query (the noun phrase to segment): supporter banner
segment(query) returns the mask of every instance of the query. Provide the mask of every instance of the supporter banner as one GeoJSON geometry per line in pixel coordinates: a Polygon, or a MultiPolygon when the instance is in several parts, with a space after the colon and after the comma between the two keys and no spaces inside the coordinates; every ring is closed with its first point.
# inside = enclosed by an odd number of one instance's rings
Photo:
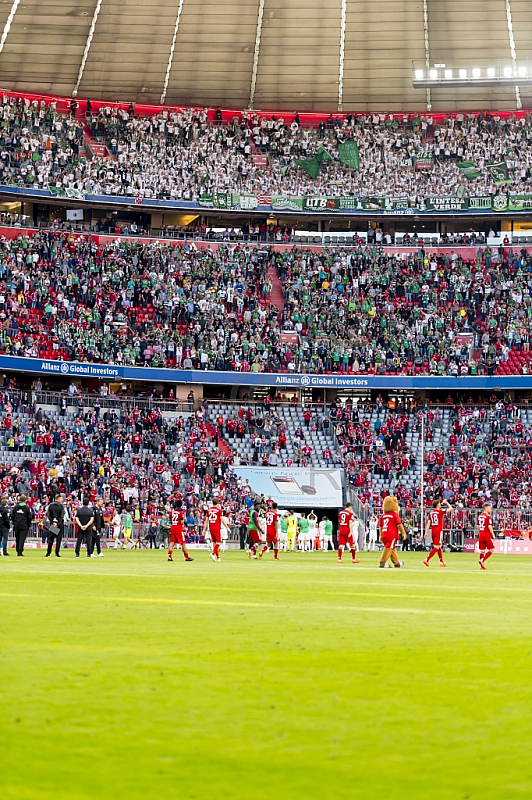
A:
{"type": "Polygon", "coordinates": [[[354,375],[289,374],[269,373],[241,373],[125,366],[45,360],[2,355],[0,361],[1,370],[61,377],[68,379],[85,378],[108,380],[142,381],[176,383],[216,384],[232,387],[276,387],[280,393],[287,393],[299,389],[339,389],[350,388],[373,389],[441,389],[448,390],[475,389],[482,390],[505,389],[532,389],[532,376],[455,377],[354,375]]]}
{"type": "Polygon", "coordinates": [[[272,210],[281,211],[301,211],[303,206],[303,202],[302,198],[296,198],[285,196],[272,196],[271,206],[272,210]]]}
{"type": "Polygon", "coordinates": [[[415,160],[415,171],[431,170],[433,166],[433,152],[429,149],[416,151],[414,156],[415,160]]]}
{"type": "Polygon", "coordinates": [[[532,210],[532,194],[526,194],[514,195],[510,194],[508,197],[508,210],[513,211],[532,210]]]}
{"type": "Polygon", "coordinates": [[[464,177],[468,180],[472,180],[477,178],[481,175],[481,171],[475,167],[473,161],[457,162],[457,165],[464,177]]]}
{"type": "Polygon", "coordinates": [[[334,211],[339,209],[340,205],[340,198],[326,197],[320,196],[303,197],[303,210],[320,211],[334,211]]]}
{"type": "Polygon", "coordinates": [[[395,210],[406,210],[410,209],[410,203],[408,199],[404,198],[385,198],[384,203],[384,207],[386,211],[395,210]]]}
{"type": "MultiPolygon", "coordinates": [[[[205,192],[195,201],[163,200],[152,198],[121,197],[104,195],[82,195],[76,190],[65,190],[54,187],[50,190],[43,190],[26,187],[0,186],[0,195],[21,198],[33,198],[43,201],[50,197],[65,200],[83,200],[89,205],[96,203],[114,206],[132,206],[139,202],[146,210],[157,209],[196,212],[202,208],[232,211],[241,209],[254,213],[264,213],[263,205],[275,211],[298,212],[302,210],[309,212],[339,211],[346,213],[370,212],[376,214],[403,214],[412,212],[409,200],[404,198],[341,196],[324,196],[292,197],[285,195],[272,196],[270,192],[256,194],[225,191],[205,192]]],[[[459,213],[498,212],[530,213],[532,209],[532,195],[509,195],[503,192],[493,196],[467,197],[464,187],[460,196],[432,196],[420,201],[414,213],[450,212],[459,213]]]]}
{"type": "Polygon", "coordinates": [[[213,204],[215,208],[224,209],[228,209],[231,207],[232,199],[232,194],[229,192],[214,191],[213,194],[213,204]]]}
{"type": "Polygon", "coordinates": [[[232,205],[243,210],[253,210],[257,208],[259,204],[259,201],[257,196],[253,194],[232,194],[232,205]]]}
{"type": "Polygon", "coordinates": [[[490,196],[481,196],[477,197],[469,197],[469,210],[491,210],[492,206],[492,202],[493,198],[490,196]]]}
{"type": "Polygon", "coordinates": [[[213,208],[213,199],[212,194],[204,194],[199,197],[197,202],[201,206],[209,207],[213,208]]]}
{"type": "Polygon", "coordinates": [[[425,198],[426,211],[445,211],[466,210],[468,207],[468,197],[461,198],[454,196],[434,196],[425,198]]]}
{"type": "Polygon", "coordinates": [[[270,497],[278,505],[281,510],[287,510],[295,508],[341,508],[344,502],[343,495],[344,474],[342,469],[306,468],[299,468],[236,466],[232,467],[237,477],[241,477],[243,481],[248,481],[253,493],[258,496],[263,495],[266,499],[270,497]]]}
{"type": "Polygon", "coordinates": [[[357,142],[353,141],[347,141],[339,144],[337,149],[340,162],[344,163],[352,169],[358,171],[359,169],[359,150],[357,142]]]}
{"type": "Polygon", "coordinates": [[[508,184],[511,183],[511,180],[506,162],[500,162],[493,164],[488,164],[486,168],[493,180],[496,185],[508,184]]]}

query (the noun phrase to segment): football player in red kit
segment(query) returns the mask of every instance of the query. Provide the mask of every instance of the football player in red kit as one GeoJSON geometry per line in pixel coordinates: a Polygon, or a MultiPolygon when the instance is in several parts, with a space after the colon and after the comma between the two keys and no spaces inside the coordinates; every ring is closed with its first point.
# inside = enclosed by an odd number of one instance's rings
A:
{"type": "Polygon", "coordinates": [[[429,562],[434,555],[438,554],[441,567],[447,567],[443,560],[442,540],[444,516],[446,512],[450,511],[453,508],[447,500],[440,501],[436,500],[433,503],[433,509],[429,512],[426,526],[425,537],[431,530],[432,544],[432,548],[428,556],[423,562],[425,566],[429,567],[429,562]],[[446,505],[444,510],[442,505],[446,505]]]}
{"type": "Polygon", "coordinates": [[[387,496],[383,502],[383,514],[378,522],[379,526],[383,550],[379,564],[379,568],[389,568],[388,559],[392,561],[394,567],[399,568],[403,566],[404,562],[399,560],[396,550],[396,544],[400,533],[404,541],[406,538],[406,533],[398,512],[399,508],[397,497],[391,496],[387,496]]]}
{"type": "Polygon", "coordinates": [[[211,508],[210,506],[207,511],[201,535],[205,536],[208,527],[213,546],[210,556],[213,561],[221,561],[219,552],[222,541],[221,532],[221,524],[224,519],[222,510],[219,505],[220,501],[218,498],[213,498],[211,508]]]}
{"type": "Polygon", "coordinates": [[[492,511],[490,503],[484,503],[482,512],[479,516],[477,522],[479,537],[479,545],[480,555],[479,562],[481,570],[486,570],[485,561],[491,557],[494,546],[493,538],[494,534],[493,523],[491,515],[492,511]]]}
{"type": "Polygon", "coordinates": [[[278,560],[279,547],[278,540],[279,516],[277,503],[274,502],[271,507],[267,510],[265,520],[266,518],[266,550],[271,544],[274,550],[274,560],[278,560]]]}
{"type": "Polygon", "coordinates": [[[168,561],[173,561],[172,553],[175,546],[180,544],[186,561],[190,562],[194,560],[189,555],[185,539],[185,531],[184,527],[185,515],[182,507],[183,505],[182,500],[178,500],[170,513],[171,528],[170,529],[170,543],[168,553],[168,561]]]}
{"type": "Polygon", "coordinates": [[[338,562],[342,564],[342,558],[343,550],[347,545],[350,549],[353,563],[360,563],[356,556],[356,546],[353,528],[356,521],[356,517],[352,509],[352,503],[347,503],[345,509],[339,512],[338,518],[339,522],[338,543],[338,562]]]}

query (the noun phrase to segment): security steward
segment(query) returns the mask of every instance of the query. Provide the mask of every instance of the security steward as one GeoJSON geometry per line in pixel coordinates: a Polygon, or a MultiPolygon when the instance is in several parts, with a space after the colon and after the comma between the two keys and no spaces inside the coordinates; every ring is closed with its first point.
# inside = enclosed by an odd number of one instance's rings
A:
{"type": "Polygon", "coordinates": [[[17,556],[22,557],[26,538],[29,532],[31,524],[33,520],[33,513],[27,504],[27,498],[25,494],[20,494],[18,503],[13,508],[11,514],[11,519],[16,542],[16,550],[17,556]]]}
{"type": "Polygon", "coordinates": [[[63,498],[60,493],[55,496],[54,501],[49,505],[46,513],[47,527],[46,525],[47,545],[46,557],[50,557],[55,542],[55,553],[56,557],[60,557],[61,544],[64,533],[64,525],[65,509],[63,503],[63,498]]]}
{"type": "Polygon", "coordinates": [[[92,559],[92,543],[94,516],[94,512],[93,508],[89,506],[89,497],[85,496],[82,502],[82,506],[78,508],[76,512],[77,532],[75,551],[76,558],[80,558],[80,551],[83,540],[86,539],[87,557],[92,559]]]}
{"type": "Polygon", "coordinates": [[[93,508],[94,521],[93,525],[91,549],[90,553],[92,556],[95,546],[99,557],[103,557],[101,550],[101,535],[105,525],[104,520],[103,501],[100,497],[93,508]]]}

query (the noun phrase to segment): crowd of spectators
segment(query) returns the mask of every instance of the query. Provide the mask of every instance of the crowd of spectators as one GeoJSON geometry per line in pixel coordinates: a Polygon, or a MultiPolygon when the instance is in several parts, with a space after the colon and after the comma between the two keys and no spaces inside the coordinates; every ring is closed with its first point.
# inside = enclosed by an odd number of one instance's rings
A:
{"type": "Polygon", "coordinates": [[[531,278],[532,263],[526,251],[479,249],[475,261],[465,260],[454,250],[433,257],[420,250],[406,260],[366,248],[350,252],[334,251],[276,253],[274,259],[284,288],[285,304],[282,315],[282,329],[298,334],[300,343],[294,347],[289,367],[295,371],[351,373],[456,375],[494,375],[498,369],[513,369],[527,374],[530,342],[531,278]],[[514,362],[514,352],[520,355],[514,362]]]}
{"type": "Polygon", "coordinates": [[[0,239],[0,352],[10,355],[114,364],[244,372],[297,372],[355,374],[421,374],[458,376],[529,373],[532,260],[523,250],[481,248],[472,262],[453,250],[430,256],[421,249],[405,260],[374,247],[324,249],[319,252],[296,248],[281,253],[249,244],[225,243],[215,251],[198,249],[194,245],[117,239],[102,246],[87,236],[76,237],[65,233],[45,231],[0,239]],[[271,302],[275,280],[284,291],[284,299],[271,302]]]}
{"type": "Polygon", "coordinates": [[[133,110],[107,104],[87,114],[87,124],[93,136],[107,145],[110,156],[89,158],[81,150],[86,132],[83,121],[58,113],[55,101],[14,97],[5,92],[1,102],[0,181],[44,188],[56,187],[86,194],[107,194],[192,201],[215,190],[300,196],[309,194],[401,197],[418,206],[428,196],[455,194],[461,187],[469,195],[495,195],[498,190],[485,166],[490,162],[506,161],[511,181],[507,188],[513,192],[529,192],[532,185],[529,173],[532,160],[532,115],[502,117],[487,113],[456,114],[439,121],[429,115],[403,116],[380,114],[348,114],[321,122],[317,128],[303,128],[297,115],[291,122],[278,115],[236,114],[230,124],[220,125],[209,121],[206,109],[164,109],[152,116],[140,116],[133,110]],[[322,146],[330,155],[315,179],[293,164],[295,158],[310,158],[322,146]],[[338,144],[350,140],[358,142],[361,169],[356,171],[338,161],[338,144]],[[416,171],[416,151],[429,149],[433,155],[432,169],[416,171]],[[456,163],[471,160],[482,174],[477,179],[466,181],[456,163]],[[257,154],[266,155],[267,163],[257,163],[257,154]]]}

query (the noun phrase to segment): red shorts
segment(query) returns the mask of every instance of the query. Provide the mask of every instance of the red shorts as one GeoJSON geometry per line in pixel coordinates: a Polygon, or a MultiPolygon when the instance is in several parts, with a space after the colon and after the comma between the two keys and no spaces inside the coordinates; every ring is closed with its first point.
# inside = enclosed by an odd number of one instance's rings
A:
{"type": "Polygon", "coordinates": [[[267,533],[266,536],[266,542],[269,544],[273,544],[277,542],[277,534],[275,533],[267,533]]]}
{"type": "Polygon", "coordinates": [[[493,540],[488,536],[489,537],[484,537],[480,538],[479,536],[479,549],[482,550],[493,550],[495,546],[493,540]]]}
{"type": "Polygon", "coordinates": [[[171,528],[170,535],[170,542],[175,543],[181,544],[181,545],[185,543],[184,532],[180,529],[171,528]]]}
{"type": "Polygon", "coordinates": [[[439,532],[437,533],[433,533],[432,536],[432,543],[433,547],[440,547],[442,542],[442,534],[443,533],[439,532]]]}
{"type": "Polygon", "coordinates": [[[354,545],[352,536],[350,533],[339,533],[338,538],[338,547],[346,547],[348,544],[351,549],[354,545]]]}
{"type": "Polygon", "coordinates": [[[397,535],[391,535],[383,534],[381,538],[382,543],[384,548],[388,548],[395,549],[397,541],[397,535]]]}
{"type": "Polygon", "coordinates": [[[249,537],[253,543],[254,544],[259,544],[262,542],[262,538],[259,531],[255,530],[250,530],[249,533],[249,537]]]}
{"type": "Polygon", "coordinates": [[[210,531],[210,536],[213,543],[214,544],[220,544],[222,543],[221,532],[214,532],[210,531]]]}

